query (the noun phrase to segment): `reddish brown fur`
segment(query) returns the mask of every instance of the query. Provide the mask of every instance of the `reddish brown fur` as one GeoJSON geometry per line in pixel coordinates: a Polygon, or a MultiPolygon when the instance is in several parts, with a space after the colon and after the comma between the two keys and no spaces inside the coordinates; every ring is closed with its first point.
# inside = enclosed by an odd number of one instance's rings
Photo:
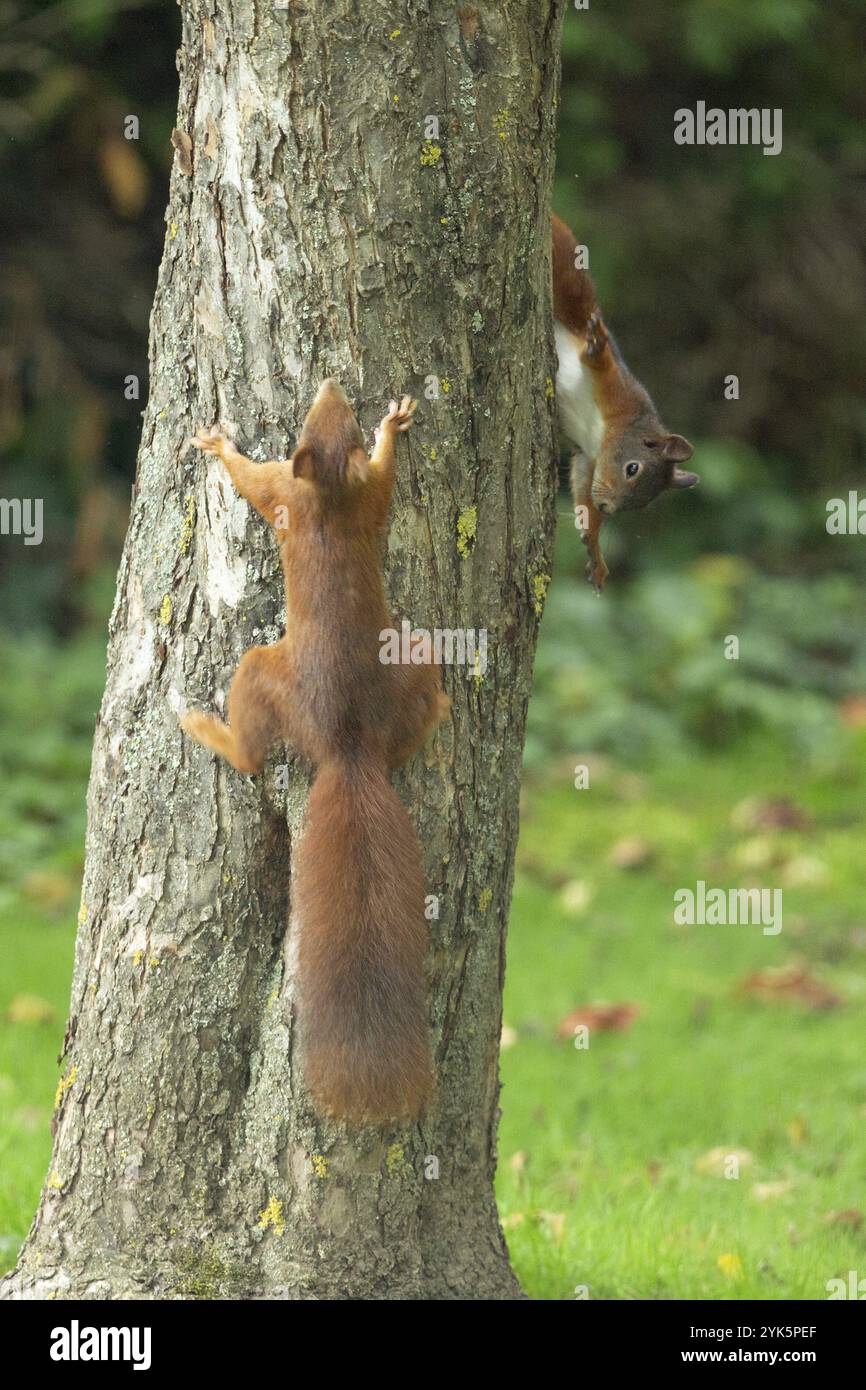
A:
{"type": "Polygon", "coordinates": [[[638,413],[652,408],[648,395],[614,353],[612,341],[604,326],[594,284],[588,271],[575,267],[576,238],[564,222],[551,213],[554,316],[572,333],[582,352],[583,362],[591,369],[593,394],[609,429],[625,430],[638,413]],[[589,345],[594,338],[596,346],[594,352],[589,345]]]}
{"type": "Polygon", "coordinates": [[[588,271],[576,269],[575,262],[576,240],[570,229],[555,213],[551,213],[553,299],[554,316],[577,336],[583,339],[587,324],[592,314],[599,309],[595,287],[588,271]]]}
{"type": "Polygon", "coordinates": [[[229,727],[212,716],[192,712],[181,720],[186,731],[244,772],[260,772],[271,743],[284,739],[319,768],[308,803],[306,831],[297,854],[293,890],[299,929],[299,991],[307,1081],[319,1108],[352,1121],[418,1117],[428,1099],[431,1085],[424,964],[426,945],[423,872],[419,845],[409,817],[390,783],[387,771],[404,763],[449,710],[436,665],[386,665],[379,662],[380,632],[392,626],[382,587],[380,558],[394,478],[396,433],[409,427],[415,404],[406,398],[383,419],[374,453],[368,459],[356,418],[336,381],[321,386],[291,460],[258,464],[242,456],[219,431],[200,432],[194,442],[222,459],[238,491],[277,529],[286,584],[287,635],[274,646],[254,648],[242,658],[229,692],[229,727]]]}

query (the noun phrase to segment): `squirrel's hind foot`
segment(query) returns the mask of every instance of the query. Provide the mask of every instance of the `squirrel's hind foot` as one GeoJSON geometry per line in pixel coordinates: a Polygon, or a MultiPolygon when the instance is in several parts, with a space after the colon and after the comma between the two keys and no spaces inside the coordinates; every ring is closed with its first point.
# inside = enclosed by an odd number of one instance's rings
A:
{"type": "Polygon", "coordinates": [[[608,345],[608,333],[601,316],[598,312],[594,312],[587,321],[585,346],[581,355],[584,361],[591,363],[599,360],[608,345]]]}

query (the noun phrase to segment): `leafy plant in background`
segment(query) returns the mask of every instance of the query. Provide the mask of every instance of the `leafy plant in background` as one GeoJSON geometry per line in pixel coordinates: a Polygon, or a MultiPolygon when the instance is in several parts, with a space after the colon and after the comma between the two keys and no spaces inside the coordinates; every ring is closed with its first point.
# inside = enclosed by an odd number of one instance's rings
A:
{"type": "MultiPolygon", "coordinates": [[[[649,564],[629,583],[621,572],[616,548],[610,547],[612,578],[601,600],[573,576],[583,555],[568,519],[559,526],[556,573],[544,615],[526,747],[526,766],[535,769],[552,756],[601,750],[632,767],[707,748],[721,749],[744,738],[762,735],[785,741],[794,755],[816,759],[839,758],[849,739],[839,708],[850,701],[853,721],[866,685],[866,630],[862,622],[862,587],[859,578],[843,571],[814,576],[763,573],[743,556],[712,551],[662,570],[649,564]],[[740,644],[737,659],[726,659],[725,640],[733,635],[740,644]]],[[[625,547],[624,518],[610,528],[620,547],[625,547]]]]}
{"type": "Polygon", "coordinates": [[[161,242],[176,91],[174,60],[178,22],[173,8],[123,0],[64,0],[47,7],[32,0],[13,0],[4,6],[0,64],[6,77],[0,111],[0,445],[4,459],[3,495],[46,497],[45,540],[37,551],[6,543],[0,550],[0,610],[9,626],[46,625],[65,633],[86,615],[86,584],[102,563],[115,564],[122,538],[147,381],[147,324],[161,242]],[[123,122],[130,113],[140,118],[140,139],[125,140],[123,122]],[[129,373],[140,378],[140,399],[126,400],[123,381],[129,373]]]}

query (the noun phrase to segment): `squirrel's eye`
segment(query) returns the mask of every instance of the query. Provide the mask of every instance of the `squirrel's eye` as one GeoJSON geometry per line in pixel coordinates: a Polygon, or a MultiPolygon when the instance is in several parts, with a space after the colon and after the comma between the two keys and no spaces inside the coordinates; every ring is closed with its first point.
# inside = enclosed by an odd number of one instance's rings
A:
{"type": "Polygon", "coordinates": [[[626,478],[633,478],[638,474],[641,468],[640,462],[636,461],[630,461],[625,466],[624,471],[626,478]]]}

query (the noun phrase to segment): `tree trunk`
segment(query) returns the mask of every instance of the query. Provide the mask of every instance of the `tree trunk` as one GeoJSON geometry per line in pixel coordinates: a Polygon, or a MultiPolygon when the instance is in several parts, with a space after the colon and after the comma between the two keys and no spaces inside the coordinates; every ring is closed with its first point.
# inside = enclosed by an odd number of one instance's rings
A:
{"type": "Polygon", "coordinates": [[[304,6],[184,0],[178,124],[165,247],[151,324],[152,377],[130,524],[111,622],[106,690],[93,747],[86,870],[53,1155],[40,1207],[6,1297],[510,1298],[518,1296],[493,1199],[504,943],[517,831],[521,752],[537,626],[548,579],[555,490],[548,219],[560,11],[558,0],[484,0],[475,6],[418,0],[402,22],[381,0],[308,0],[304,6]],[[343,381],[367,430],[402,390],[420,398],[419,422],[400,450],[385,576],[396,618],[427,628],[488,630],[488,670],[446,669],[453,716],[396,781],[419,830],[438,918],[430,922],[431,1011],[439,1093],[432,1114],[416,1128],[351,1132],[315,1116],[304,1088],[292,1002],[291,841],[301,828],[310,769],[277,749],[261,777],[246,778],[181,736],[176,716],[187,704],[220,708],[237,661],[250,644],[277,639],[284,612],[277,553],[271,535],[213,462],[186,445],[196,425],[232,421],[241,448],[258,458],[285,457],[317,385],[328,374],[343,381]]]}

